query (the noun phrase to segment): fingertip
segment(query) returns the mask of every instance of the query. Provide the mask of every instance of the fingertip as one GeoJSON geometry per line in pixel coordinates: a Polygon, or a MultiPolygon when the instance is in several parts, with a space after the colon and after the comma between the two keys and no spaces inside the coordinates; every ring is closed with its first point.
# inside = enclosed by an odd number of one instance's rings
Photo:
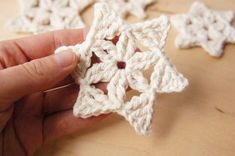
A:
{"type": "Polygon", "coordinates": [[[87,27],[83,29],[83,36],[84,40],[85,40],[88,33],[90,29],[90,27],[87,27]]]}

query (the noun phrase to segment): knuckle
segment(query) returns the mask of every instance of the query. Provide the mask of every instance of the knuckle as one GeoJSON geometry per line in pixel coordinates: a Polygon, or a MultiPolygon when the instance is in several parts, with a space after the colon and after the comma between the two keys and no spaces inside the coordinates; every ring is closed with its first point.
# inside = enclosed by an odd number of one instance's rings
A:
{"type": "Polygon", "coordinates": [[[17,43],[18,42],[10,41],[4,41],[0,42],[0,68],[7,68],[13,66],[20,64],[18,63],[26,62],[27,60],[26,56],[23,54],[23,50],[21,48],[17,43]]]}
{"type": "Polygon", "coordinates": [[[56,49],[62,45],[59,37],[58,36],[58,32],[57,34],[54,30],[52,33],[54,48],[56,49]]]}
{"type": "Polygon", "coordinates": [[[22,66],[25,71],[27,75],[29,75],[30,78],[37,82],[40,81],[40,82],[42,81],[46,81],[48,76],[45,72],[46,68],[45,63],[41,60],[35,60],[33,61],[32,61],[28,63],[23,64],[22,66]]]}
{"type": "Polygon", "coordinates": [[[11,58],[12,58],[7,48],[1,43],[0,44],[0,63],[3,68],[6,68],[8,63],[9,65],[12,60],[11,58]]]}

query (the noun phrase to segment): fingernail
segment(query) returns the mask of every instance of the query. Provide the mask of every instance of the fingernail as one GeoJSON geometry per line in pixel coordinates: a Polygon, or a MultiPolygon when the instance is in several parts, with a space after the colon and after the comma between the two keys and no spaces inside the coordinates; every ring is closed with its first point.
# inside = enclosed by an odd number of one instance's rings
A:
{"type": "Polygon", "coordinates": [[[75,57],[73,53],[69,51],[64,51],[66,52],[62,52],[55,55],[55,59],[57,63],[57,64],[63,68],[67,67],[73,64],[76,58],[75,57]]]}

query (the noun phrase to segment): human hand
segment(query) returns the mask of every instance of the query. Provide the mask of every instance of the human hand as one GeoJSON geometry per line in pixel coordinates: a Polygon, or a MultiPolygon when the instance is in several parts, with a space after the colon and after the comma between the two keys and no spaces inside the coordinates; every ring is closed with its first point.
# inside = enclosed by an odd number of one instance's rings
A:
{"type": "MultiPolygon", "coordinates": [[[[103,118],[102,116],[88,119],[83,119],[75,118],[72,113],[72,107],[75,102],[79,89],[75,84],[65,88],[48,92],[45,92],[46,90],[72,82],[72,80],[69,76],[76,66],[79,61],[78,57],[73,52],[65,52],[58,54],[53,54],[55,49],[64,45],[72,45],[77,43],[81,43],[84,39],[84,30],[63,30],[14,40],[0,42],[0,148],[3,156],[6,155],[33,155],[37,148],[51,140],[80,130],[103,118]]],[[[105,84],[98,84],[98,88],[105,90],[105,84]]]]}

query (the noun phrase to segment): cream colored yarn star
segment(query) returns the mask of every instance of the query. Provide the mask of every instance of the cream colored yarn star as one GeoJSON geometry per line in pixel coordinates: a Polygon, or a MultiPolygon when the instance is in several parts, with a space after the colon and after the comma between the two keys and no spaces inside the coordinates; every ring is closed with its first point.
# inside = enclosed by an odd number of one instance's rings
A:
{"type": "Polygon", "coordinates": [[[182,14],[173,16],[171,20],[173,24],[180,33],[177,37],[175,43],[176,47],[181,48],[190,48],[196,46],[202,46],[211,56],[218,57],[222,55],[224,46],[227,43],[235,43],[235,31],[231,24],[235,14],[231,11],[214,11],[209,9],[201,2],[194,2],[191,7],[190,11],[186,14],[182,14]]]}
{"type": "Polygon", "coordinates": [[[140,18],[144,18],[146,17],[145,8],[149,5],[157,1],[155,0],[101,0],[99,1],[105,2],[115,11],[120,15],[118,16],[124,17],[130,13],[131,14],[136,16],[140,18]]]}
{"type": "Polygon", "coordinates": [[[84,24],[82,20],[79,15],[80,11],[81,12],[89,5],[94,1],[92,0],[20,0],[22,9],[21,14],[19,17],[13,20],[9,23],[10,29],[16,32],[31,32],[36,33],[54,30],[58,29],[73,28],[79,28],[84,27],[84,24]]]}
{"type": "Polygon", "coordinates": [[[124,117],[135,129],[139,134],[145,134],[150,131],[156,96],[156,92],[161,93],[180,92],[187,86],[188,82],[173,66],[165,56],[164,49],[165,42],[169,28],[168,18],[164,16],[148,21],[142,23],[132,24],[125,24],[122,20],[106,3],[99,3],[95,5],[94,16],[94,20],[86,39],[83,43],[75,46],[63,47],[59,48],[56,52],[60,52],[65,50],[72,49],[76,54],[80,55],[81,62],[73,76],[80,87],[80,92],[77,100],[74,106],[74,115],[78,117],[86,118],[112,112],[115,112],[124,117]],[[109,93],[105,94],[93,85],[100,82],[108,82],[107,89],[109,93]],[[133,96],[130,100],[126,100],[126,91],[128,87],[141,93],[139,96],[133,96]],[[154,68],[149,80],[144,76],[144,71],[151,68],[154,68]],[[96,55],[102,62],[92,64],[91,59],[92,55],[96,55]],[[147,50],[141,51],[137,50],[138,43],[141,43],[147,50]],[[117,34],[119,37],[117,43],[113,43],[112,40],[117,34]]]}

